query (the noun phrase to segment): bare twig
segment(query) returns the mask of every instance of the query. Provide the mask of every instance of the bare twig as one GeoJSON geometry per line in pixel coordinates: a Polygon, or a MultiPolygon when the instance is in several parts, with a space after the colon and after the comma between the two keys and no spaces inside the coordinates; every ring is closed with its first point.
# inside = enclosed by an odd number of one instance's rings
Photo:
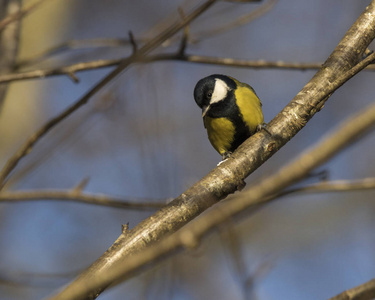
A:
{"type": "MultiPolygon", "coordinates": [[[[17,63],[17,68],[21,68],[29,65],[34,64],[50,57],[63,53],[68,50],[85,49],[91,48],[96,47],[94,48],[103,47],[119,47],[128,46],[132,44],[130,40],[126,38],[122,39],[116,38],[97,38],[95,39],[71,40],[64,42],[44,51],[33,56],[25,59],[19,60],[17,63]]],[[[141,38],[139,41],[145,42],[141,38]]]]}
{"type": "MultiPolygon", "coordinates": [[[[179,49],[177,53],[178,56],[184,56],[186,48],[187,48],[188,41],[189,35],[189,27],[188,25],[184,28],[182,37],[180,43],[179,49]]],[[[186,18],[182,8],[180,6],[178,10],[178,11],[181,18],[182,19],[186,18]]]]}
{"type": "MultiPolygon", "coordinates": [[[[5,30],[0,30],[0,75],[9,73],[14,71],[15,61],[17,56],[19,43],[20,22],[14,22],[14,23],[6,27],[5,30]]],[[[21,0],[10,0],[8,1],[0,1],[0,16],[2,17],[5,15],[19,10],[21,6],[21,0]]],[[[0,109],[3,103],[7,90],[7,85],[0,85],[0,109]]]]}
{"type": "MultiPolygon", "coordinates": [[[[96,38],[98,39],[70,40],[60,44],[34,56],[30,58],[19,61],[17,65],[19,67],[32,64],[41,60],[52,56],[58,54],[62,53],[67,50],[76,49],[82,49],[96,47],[109,47],[128,46],[134,43],[129,39],[123,38],[125,39],[96,38]]],[[[224,27],[224,29],[213,29],[213,31],[219,33],[222,31],[226,31],[249,22],[265,13],[275,5],[271,3],[276,0],[270,0],[249,14],[242,17],[236,21],[224,26],[220,27],[220,28],[224,27]],[[231,28],[226,28],[228,26],[231,28]]],[[[231,1],[229,0],[227,2],[241,3],[260,2],[263,0],[235,0],[231,1]]],[[[147,39],[141,38],[136,41],[147,42],[147,39]]],[[[203,32],[203,34],[209,35],[209,32],[203,32]]],[[[203,37],[198,36],[199,40],[203,37]]]]}
{"type": "Polygon", "coordinates": [[[6,163],[0,173],[0,190],[4,184],[7,177],[10,173],[17,165],[19,161],[31,151],[36,142],[51,130],[55,126],[86,103],[99,91],[129,66],[129,65],[138,60],[146,54],[160,45],[164,41],[179,31],[210,7],[217,0],[208,0],[198,7],[184,19],[169,27],[147,43],[135,53],[128,58],[122,60],[119,65],[99,82],[80,99],[61,113],[50,120],[44,125],[27,140],[6,163]]]}
{"type": "MultiPolygon", "coordinates": [[[[262,16],[272,9],[276,4],[279,0],[269,0],[263,4],[253,11],[238,18],[233,21],[228,23],[206,31],[202,31],[196,34],[196,37],[193,37],[191,41],[193,43],[198,43],[201,41],[226,32],[249,23],[258,18],[262,16]]],[[[232,2],[248,2],[246,1],[238,0],[232,2]]]]}
{"type": "Polygon", "coordinates": [[[51,76],[62,75],[67,75],[78,72],[86,70],[90,70],[109,67],[117,66],[121,63],[123,59],[114,59],[110,60],[99,60],[83,63],[79,63],[68,66],[44,70],[36,70],[24,72],[16,73],[12,74],[0,75],[0,83],[5,83],[14,81],[39,78],[43,78],[51,76]]]}
{"type": "MultiPolygon", "coordinates": [[[[268,124],[268,129],[272,135],[261,132],[254,135],[247,140],[233,153],[231,157],[163,208],[128,231],[126,235],[120,235],[113,245],[84,272],[52,299],[71,299],[75,297],[87,297],[88,290],[91,294],[96,292],[96,286],[100,291],[115,279],[124,274],[116,268],[125,260],[130,263],[126,267],[129,272],[157,257],[161,258],[176,246],[175,242],[176,238],[168,239],[172,244],[167,244],[166,248],[148,248],[152,244],[176,231],[185,225],[191,227],[188,223],[208,208],[235,191],[239,185],[243,185],[243,180],[263,163],[300,131],[322,106],[331,93],[367,64],[371,62],[371,55],[361,62],[362,55],[375,36],[375,0],[374,0],[351,27],[322,67],[310,81],[282,111],[268,124]],[[135,254],[146,248],[148,249],[140,255],[135,254]],[[137,257],[137,265],[132,265],[137,257]],[[112,272],[115,268],[118,273],[112,272]],[[132,259],[128,259],[131,254],[132,259]]],[[[179,236],[179,242],[186,246],[193,247],[198,243],[196,232],[183,230],[184,234],[179,236]]],[[[202,218],[203,232],[213,224],[213,218],[202,218]]],[[[306,170],[314,160],[309,157],[304,163],[301,170],[306,170]]],[[[350,136],[361,126],[356,125],[347,130],[346,134],[350,136]]],[[[282,173],[283,185],[289,180],[296,180],[296,178],[286,178],[282,173]]],[[[211,210],[210,214],[216,211],[215,216],[221,216],[221,210],[211,210]]],[[[277,186],[272,185],[269,192],[274,193],[277,186]]],[[[231,210],[224,210],[224,215],[232,214],[231,210]]],[[[243,202],[236,200],[236,205],[243,202]]],[[[255,188],[264,187],[264,185],[259,185],[255,188]]],[[[254,193],[250,198],[258,196],[254,193]]],[[[231,204],[233,200],[224,203],[231,204]]]]}
{"type": "MultiPolygon", "coordinates": [[[[194,55],[188,55],[181,57],[171,58],[174,59],[189,62],[206,64],[219,65],[230,67],[254,68],[257,69],[280,69],[303,70],[317,70],[321,68],[323,62],[309,63],[290,62],[276,61],[254,60],[245,60],[229,58],[219,57],[202,56],[194,55]]],[[[161,57],[157,59],[160,60],[169,59],[161,57]]]]}
{"type": "Polygon", "coordinates": [[[229,252],[225,256],[230,263],[235,275],[234,281],[239,283],[240,288],[243,294],[243,299],[247,299],[246,295],[249,290],[246,284],[248,276],[248,273],[242,249],[241,241],[235,228],[234,229],[234,224],[230,218],[218,227],[219,234],[222,241],[221,243],[226,251],[229,252]]]}
{"type": "MultiPolygon", "coordinates": [[[[19,61],[17,65],[18,68],[35,63],[51,56],[62,53],[67,50],[76,49],[82,49],[96,47],[118,47],[131,45],[133,48],[134,42],[130,39],[111,39],[97,38],[99,39],[70,40],[49,49],[30,58],[19,61]]],[[[197,33],[197,37],[192,40],[193,43],[197,43],[201,40],[233,29],[239,26],[242,26],[263,15],[273,8],[277,1],[278,0],[269,0],[253,11],[239,18],[234,21],[214,29],[201,32],[202,33],[197,33]]],[[[227,2],[243,3],[256,2],[261,2],[261,0],[236,0],[227,2]]],[[[146,40],[141,38],[136,41],[148,42],[146,40]]],[[[186,32],[189,29],[185,29],[186,32]]],[[[185,43],[187,43],[186,39],[185,43]]]]}
{"type": "MultiPolygon", "coordinates": [[[[52,200],[73,202],[118,208],[132,210],[153,210],[158,209],[164,206],[168,199],[156,199],[136,198],[124,200],[123,198],[95,193],[96,194],[87,193],[83,192],[81,184],[86,184],[82,182],[77,186],[70,190],[40,190],[18,191],[0,191],[0,203],[3,202],[14,203],[18,202],[52,200]]],[[[303,193],[317,193],[340,192],[375,189],[375,178],[362,178],[364,179],[352,180],[341,180],[317,183],[293,189],[289,189],[276,196],[279,197],[292,194],[303,193]]]]}
{"type": "Polygon", "coordinates": [[[129,40],[132,47],[132,50],[133,54],[137,52],[138,48],[138,46],[133,33],[134,32],[130,31],[128,32],[129,36],[129,40]]]}
{"type": "Polygon", "coordinates": [[[234,227],[234,223],[230,218],[224,222],[218,227],[220,236],[222,238],[224,247],[228,252],[228,255],[226,255],[230,261],[234,271],[236,277],[234,281],[238,282],[243,294],[243,299],[256,299],[255,289],[256,283],[260,281],[270,270],[274,264],[274,259],[269,258],[262,261],[249,275],[246,267],[246,263],[242,252],[241,245],[241,241],[234,227]]]}
{"type": "Polygon", "coordinates": [[[11,23],[19,20],[25,16],[33,10],[42,4],[46,0],[37,0],[32,3],[27,5],[23,8],[17,12],[11,14],[7,16],[0,21],[0,32],[9,24],[11,23]]]}
{"type": "Polygon", "coordinates": [[[329,299],[330,300],[371,300],[375,298],[375,279],[373,279],[363,284],[353,288],[345,291],[329,299]]]}
{"type": "Polygon", "coordinates": [[[148,199],[136,198],[132,200],[124,200],[120,198],[107,195],[86,193],[75,189],[69,190],[40,190],[18,191],[0,191],[0,202],[9,202],[9,203],[30,201],[53,200],[68,201],[89,204],[135,210],[155,210],[164,206],[166,204],[153,202],[148,199]]]}
{"type": "MultiPolygon", "coordinates": [[[[229,58],[191,55],[181,55],[179,50],[179,52],[175,54],[162,54],[147,56],[139,59],[138,63],[149,63],[159,61],[166,61],[171,60],[194,63],[205,64],[219,65],[227,67],[237,67],[244,68],[265,69],[298,70],[302,71],[309,70],[317,70],[322,67],[323,62],[309,63],[288,62],[278,61],[252,60],[244,60],[229,58]]],[[[30,79],[41,79],[52,76],[68,75],[87,70],[93,70],[103,68],[111,67],[119,65],[122,59],[111,59],[107,60],[98,60],[73,64],[72,65],[42,70],[43,69],[10,74],[0,75],[0,83],[4,83],[30,79]]],[[[371,64],[364,69],[366,71],[375,71],[375,65],[371,64]]]]}
{"type": "Polygon", "coordinates": [[[312,170],[323,163],[350,144],[362,137],[375,125],[375,105],[373,104],[360,113],[348,120],[331,134],[326,137],[315,146],[301,155],[295,160],[261,182],[245,191],[238,197],[234,197],[229,201],[222,202],[216,207],[206,213],[205,216],[197,219],[188,224],[179,231],[150,246],[142,251],[132,254],[132,260],[124,258],[98,276],[92,276],[89,281],[77,286],[68,292],[63,292],[56,296],[49,299],[81,299],[91,291],[93,291],[102,286],[106,286],[121,279],[124,279],[146,265],[157,262],[171,255],[184,248],[196,247],[202,237],[214,228],[228,219],[255,205],[258,205],[270,201],[272,195],[277,194],[283,189],[308,175],[312,170]]]}
{"type": "Polygon", "coordinates": [[[342,180],[323,182],[318,183],[298,188],[286,190],[283,194],[306,193],[319,193],[336,192],[340,192],[353,191],[362,190],[375,189],[375,178],[373,177],[371,178],[366,178],[355,180],[342,180]]]}

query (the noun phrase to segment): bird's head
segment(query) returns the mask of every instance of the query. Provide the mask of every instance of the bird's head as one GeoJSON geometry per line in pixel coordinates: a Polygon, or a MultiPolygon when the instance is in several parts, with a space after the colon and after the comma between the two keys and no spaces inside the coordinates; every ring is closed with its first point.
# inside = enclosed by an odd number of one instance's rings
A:
{"type": "Polygon", "coordinates": [[[194,92],[194,98],[197,104],[202,110],[202,117],[206,116],[214,117],[218,117],[223,110],[229,103],[233,96],[233,91],[236,87],[235,81],[229,77],[224,75],[214,74],[199,80],[195,87],[194,92]]]}

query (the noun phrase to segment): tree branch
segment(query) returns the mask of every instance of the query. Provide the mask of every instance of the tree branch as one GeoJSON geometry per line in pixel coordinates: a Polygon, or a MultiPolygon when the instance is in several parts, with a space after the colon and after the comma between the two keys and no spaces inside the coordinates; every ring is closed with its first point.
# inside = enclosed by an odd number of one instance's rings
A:
{"type": "MultiPolygon", "coordinates": [[[[124,38],[96,38],[92,39],[70,40],[64,42],[60,44],[54,46],[42,52],[27,58],[19,60],[17,63],[17,68],[20,68],[34,64],[45,59],[62,53],[67,50],[83,49],[97,47],[95,48],[104,47],[120,47],[127,46],[131,45],[131,40],[124,38]]],[[[142,39],[138,39],[137,42],[145,43],[146,41],[142,39]]]]}
{"type": "Polygon", "coordinates": [[[375,298],[375,279],[373,279],[363,284],[343,292],[329,299],[330,300],[371,300],[375,298]]]}
{"type": "MultiPolygon", "coordinates": [[[[20,22],[11,24],[2,30],[0,28],[0,75],[9,73],[14,71],[15,61],[17,56],[19,43],[20,22]]],[[[21,6],[21,1],[19,0],[4,1],[0,0],[0,17],[8,13],[19,10],[21,6]]],[[[0,110],[7,91],[7,85],[0,85],[0,110]]]]}
{"type": "Polygon", "coordinates": [[[370,178],[366,178],[355,180],[342,180],[323,182],[318,183],[298,188],[286,190],[284,193],[286,194],[303,193],[319,193],[336,192],[340,192],[353,191],[360,190],[375,189],[375,178],[374,177],[370,178]]]}
{"type": "Polygon", "coordinates": [[[42,4],[46,0],[38,0],[28,5],[27,5],[18,11],[14,13],[12,13],[8,15],[0,21],[0,32],[3,30],[11,23],[19,20],[25,16],[33,10],[42,4]]]}
{"type": "Polygon", "coordinates": [[[0,192],[0,202],[9,202],[9,203],[30,201],[51,200],[56,200],[76,202],[104,206],[135,210],[154,210],[165,206],[165,203],[148,202],[151,200],[149,199],[144,199],[124,200],[111,196],[100,194],[94,194],[86,193],[72,189],[70,190],[41,190],[19,191],[4,191],[0,192]]]}
{"type": "MultiPolygon", "coordinates": [[[[17,67],[23,67],[39,61],[45,58],[62,53],[67,50],[74,49],[81,49],[93,47],[115,47],[132,45],[132,40],[124,38],[123,39],[105,38],[95,38],[97,39],[73,40],[67,41],[40,53],[30,58],[19,61],[17,67]]],[[[228,24],[206,31],[197,34],[197,38],[194,39],[194,43],[197,43],[204,38],[200,34],[211,37],[215,34],[219,34],[235,28],[244,25],[261,16],[267,12],[276,4],[277,0],[271,0],[266,2],[256,9],[248,14],[245,15],[228,24]]],[[[226,2],[243,3],[260,2],[264,0],[232,0],[234,1],[227,0],[226,2]]],[[[143,38],[136,40],[143,43],[147,42],[147,40],[143,38]]],[[[163,46],[168,46],[172,43],[163,43],[163,46]]]]}
{"type": "MultiPolygon", "coordinates": [[[[168,244],[167,248],[146,249],[141,255],[136,254],[152,244],[176,231],[214,204],[236,190],[238,186],[242,186],[245,178],[269,158],[303,128],[316,112],[320,110],[330,94],[352,76],[362,69],[373,60],[375,56],[371,55],[361,62],[362,55],[375,35],[375,0],[371,3],[352,26],[320,70],[303,89],[267,126],[272,135],[262,132],[254,135],[247,140],[235,151],[231,157],[178,197],[153,215],[119,237],[111,247],[91,266],[62,291],[50,299],[78,299],[90,295],[94,298],[105,288],[124,274],[123,270],[130,271],[136,259],[145,263],[155,258],[155,252],[160,257],[172,249],[168,244]],[[121,264],[122,270],[118,271],[119,262],[126,260],[129,263],[125,266],[121,264]],[[128,259],[131,254],[133,259],[128,259]]],[[[185,235],[179,235],[181,243],[188,246],[193,246],[197,244],[196,235],[190,233],[192,229],[205,231],[213,224],[212,218],[202,218],[203,227],[201,229],[190,226],[188,231],[184,230],[185,235]]],[[[215,216],[219,219],[222,214],[235,213],[243,204],[237,202],[230,201],[225,204],[235,205],[225,212],[216,210],[215,216]]],[[[307,157],[302,166],[302,171],[312,168],[312,157],[307,157]]],[[[360,132],[357,125],[347,130],[345,136],[360,132]]],[[[284,178],[280,186],[298,179],[295,175],[291,179],[284,178]]],[[[269,193],[273,193],[277,190],[268,183],[258,186],[270,188],[269,193]]],[[[259,190],[251,199],[256,196],[258,200],[263,190],[259,190]]],[[[175,238],[167,238],[173,245],[175,238]]],[[[305,174],[299,171],[298,177],[305,174]]]]}
{"type": "MultiPolygon", "coordinates": [[[[255,60],[246,60],[220,57],[216,57],[193,55],[189,55],[177,53],[173,54],[162,54],[147,56],[139,59],[139,61],[133,61],[139,63],[149,63],[161,61],[177,61],[202,64],[217,65],[228,67],[238,67],[243,68],[266,69],[297,70],[305,71],[306,70],[317,70],[321,68],[323,63],[321,62],[304,63],[294,62],[275,61],[255,60]]],[[[41,69],[15,73],[0,75],[0,84],[15,81],[31,79],[45,79],[46,77],[75,74],[75,73],[87,70],[92,70],[111,67],[119,65],[122,59],[110,59],[106,60],[98,60],[73,64],[66,66],[47,69],[41,69]]],[[[372,64],[367,66],[364,70],[369,71],[375,71],[375,65],[372,64]]]]}
{"type": "MultiPolygon", "coordinates": [[[[97,194],[86,193],[72,189],[68,190],[40,190],[18,191],[0,191],[0,203],[11,203],[31,201],[37,201],[50,200],[65,201],[104,206],[132,210],[152,210],[159,209],[166,205],[167,199],[155,199],[135,198],[131,200],[125,200],[121,198],[95,193],[97,194]]],[[[352,180],[342,180],[322,182],[301,187],[287,190],[278,195],[278,197],[298,193],[317,193],[340,192],[375,189],[375,178],[362,178],[364,179],[352,180]]]]}
{"type": "MultiPolygon", "coordinates": [[[[253,11],[238,18],[231,22],[224,24],[212,29],[200,32],[196,34],[197,37],[192,39],[191,43],[198,43],[202,41],[212,37],[226,32],[249,23],[258,18],[264,15],[268,12],[277,4],[278,0],[267,0],[260,6],[253,11]]],[[[244,2],[246,1],[240,0],[230,1],[233,2],[244,2]]]]}
{"type": "Polygon", "coordinates": [[[269,258],[261,262],[256,268],[256,269],[249,274],[243,254],[241,250],[241,240],[237,232],[231,219],[228,219],[219,226],[218,227],[218,231],[224,248],[228,253],[225,255],[231,263],[235,276],[234,281],[238,283],[242,293],[243,299],[257,299],[255,291],[256,285],[258,282],[265,278],[274,265],[274,259],[269,258]]]}
{"type": "Polygon", "coordinates": [[[282,168],[277,172],[229,201],[224,201],[201,217],[193,221],[177,232],[146,248],[133,254],[130,259],[123,257],[109,268],[105,270],[98,276],[91,276],[90,279],[79,285],[75,285],[73,289],[68,289],[49,299],[83,299],[91,292],[113,283],[127,278],[147,265],[156,263],[184,248],[195,248],[203,236],[223,222],[251,207],[268,202],[283,189],[297,182],[306,176],[314,169],[367,133],[375,126],[375,105],[373,104],[354,117],[346,121],[336,130],[331,134],[327,136],[315,146],[301,155],[294,161],[282,168]]]}
{"type": "Polygon", "coordinates": [[[188,24],[209,8],[217,0],[208,0],[198,7],[184,19],[177,22],[163,31],[139,49],[128,58],[123,59],[116,68],[107,75],[80,99],[61,113],[47,122],[25,142],[7,162],[0,172],[0,190],[4,185],[6,178],[17,165],[21,159],[27,155],[32,149],[35,144],[55,126],[85,104],[99,91],[128,67],[128,66],[159,46],[166,40],[188,24]]]}

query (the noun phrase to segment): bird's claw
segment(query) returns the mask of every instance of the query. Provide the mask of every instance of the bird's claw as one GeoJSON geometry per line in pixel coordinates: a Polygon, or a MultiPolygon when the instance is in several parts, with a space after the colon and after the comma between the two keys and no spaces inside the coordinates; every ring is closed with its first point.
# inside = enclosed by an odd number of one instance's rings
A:
{"type": "Polygon", "coordinates": [[[267,132],[271,137],[272,135],[268,129],[267,128],[267,123],[261,123],[263,124],[259,124],[257,127],[257,132],[261,131],[262,129],[267,132]]]}

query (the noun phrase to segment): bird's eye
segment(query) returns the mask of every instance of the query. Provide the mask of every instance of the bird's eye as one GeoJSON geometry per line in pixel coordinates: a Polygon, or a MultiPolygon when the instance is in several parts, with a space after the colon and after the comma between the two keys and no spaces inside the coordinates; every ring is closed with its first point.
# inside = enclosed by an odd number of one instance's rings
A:
{"type": "Polygon", "coordinates": [[[207,98],[211,98],[212,96],[212,91],[209,91],[207,94],[207,98]]]}

